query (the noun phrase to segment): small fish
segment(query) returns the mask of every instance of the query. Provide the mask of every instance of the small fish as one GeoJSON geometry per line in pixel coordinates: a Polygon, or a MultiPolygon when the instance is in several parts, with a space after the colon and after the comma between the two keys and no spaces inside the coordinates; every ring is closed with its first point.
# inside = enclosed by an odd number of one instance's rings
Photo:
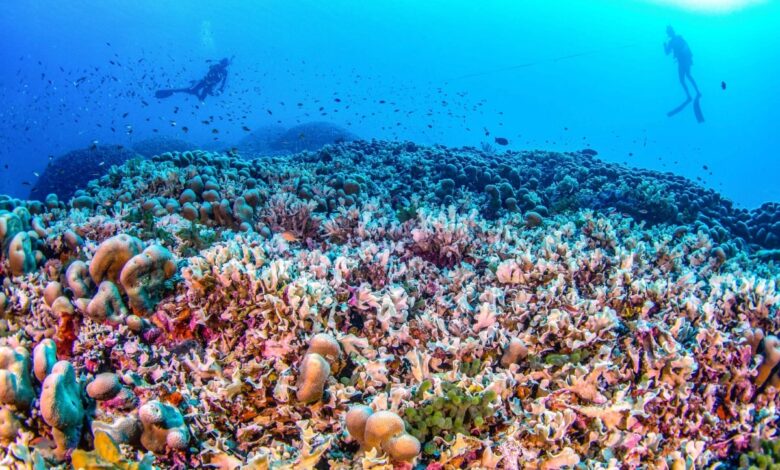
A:
{"type": "Polygon", "coordinates": [[[31,183],[27,181],[24,181],[20,184],[27,186],[31,186],[31,183]]]}
{"type": "Polygon", "coordinates": [[[709,170],[708,165],[703,165],[703,167],[702,167],[705,171],[708,170],[709,170]]]}
{"type": "Polygon", "coordinates": [[[290,231],[286,231],[280,234],[280,235],[285,241],[290,242],[295,242],[299,241],[299,239],[295,234],[290,231]]]}
{"type": "Polygon", "coordinates": [[[103,161],[102,161],[98,164],[98,166],[102,166],[106,163],[103,161]]]}
{"type": "Polygon", "coordinates": [[[183,132],[187,133],[189,130],[190,129],[186,126],[184,126],[181,128],[183,132]]]}
{"type": "Polygon", "coordinates": [[[33,173],[36,177],[40,177],[40,174],[36,172],[33,172],[33,173]]]}
{"type": "Polygon", "coordinates": [[[247,132],[250,132],[251,130],[250,128],[246,126],[242,126],[242,129],[247,132]]]}
{"type": "Polygon", "coordinates": [[[212,134],[218,134],[219,132],[219,130],[215,128],[211,130],[212,134]]]}
{"type": "Polygon", "coordinates": [[[726,82],[722,80],[721,85],[722,90],[726,90],[727,86],[726,82]]]}
{"type": "Polygon", "coordinates": [[[495,143],[499,145],[504,146],[508,145],[509,143],[508,139],[507,139],[503,137],[495,137],[494,139],[495,143]]]}

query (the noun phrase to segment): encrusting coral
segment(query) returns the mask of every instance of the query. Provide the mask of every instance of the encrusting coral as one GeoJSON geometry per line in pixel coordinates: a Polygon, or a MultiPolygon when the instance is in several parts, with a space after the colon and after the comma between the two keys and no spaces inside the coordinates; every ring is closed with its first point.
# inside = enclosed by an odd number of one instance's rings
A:
{"type": "Polygon", "coordinates": [[[0,412],[0,462],[16,467],[98,465],[129,469],[138,462],[162,468],[481,468],[687,468],[737,464],[741,453],[752,466],[759,460],[759,443],[776,435],[778,403],[777,342],[780,271],[771,251],[778,246],[772,222],[780,207],[768,204],[753,212],[734,208],[718,195],[681,178],[612,165],[580,153],[524,152],[486,155],[478,150],[419,146],[413,143],[353,142],[303,154],[244,160],[234,153],[173,152],[111,168],[65,203],[52,196],[41,203],[0,196],[0,238],[3,248],[0,276],[0,356],[13,359],[0,369],[4,404],[0,412]],[[21,232],[29,237],[30,249],[23,275],[12,273],[7,248],[21,232]],[[29,404],[22,411],[7,395],[29,404]],[[49,432],[59,446],[51,454],[49,432]],[[24,351],[33,351],[24,370],[24,351]]]}

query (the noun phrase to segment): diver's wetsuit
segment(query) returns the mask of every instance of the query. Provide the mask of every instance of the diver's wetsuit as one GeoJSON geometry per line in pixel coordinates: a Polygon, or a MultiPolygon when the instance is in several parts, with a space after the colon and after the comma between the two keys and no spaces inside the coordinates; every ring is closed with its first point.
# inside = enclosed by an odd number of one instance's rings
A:
{"type": "Polygon", "coordinates": [[[209,70],[205,77],[192,86],[188,88],[161,90],[157,91],[155,95],[160,99],[169,97],[174,93],[187,93],[197,96],[200,101],[204,100],[206,96],[218,94],[223,92],[226,84],[227,76],[227,68],[230,63],[230,59],[223,59],[218,63],[210,66],[209,70]],[[219,87],[216,93],[215,89],[219,87]]]}
{"type": "Polygon", "coordinates": [[[692,98],[686,84],[686,78],[691,82],[698,96],[700,93],[695,81],[691,75],[692,57],[691,51],[686,41],[679,35],[678,35],[670,28],[667,32],[670,37],[669,41],[665,44],[665,50],[666,54],[673,53],[678,65],[678,74],[679,80],[688,98],[692,98]]]}
{"type": "Polygon", "coordinates": [[[224,59],[218,63],[211,66],[206,76],[189,90],[189,93],[196,95],[202,102],[207,95],[214,95],[214,90],[217,85],[219,85],[219,94],[223,91],[226,83],[227,75],[227,67],[229,63],[228,59],[224,59]]]}

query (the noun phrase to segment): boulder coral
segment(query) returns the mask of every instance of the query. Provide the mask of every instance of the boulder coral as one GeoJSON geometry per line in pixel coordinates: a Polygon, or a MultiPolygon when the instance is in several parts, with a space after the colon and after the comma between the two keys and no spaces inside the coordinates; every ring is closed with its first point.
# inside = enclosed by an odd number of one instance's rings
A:
{"type": "Polygon", "coordinates": [[[31,364],[29,351],[22,347],[10,348],[12,347],[4,346],[0,348],[0,404],[13,406],[16,410],[23,410],[28,408],[32,402],[35,396],[31,379],[31,364]]]}
{"type": "Polygon", "coordinates": [[[16,234],[11,241],[8,247],[8,254],[9,270],[13,275],[18,276],[32,272],[36,267],[36,259],[32,249],[31,238],[27,232],[22,231],[16,234]]]}
{"type": "Polygon", "coordinates": [[[21,423],[19,418],[15,412],[8,407],[4,406],[0,408],[0,444],[6,445],[15,440],[21,427],[21,423]]]}
{"type": "Polygon", "coordinates": [[[100,283],[98,290],[87,306],[86,312],[89,317],[96,321],[107,321],[114,325],[122,323],[129,312],[123,301],[119,290],[113,282],[107,280],[100,283]]]}
{"type": "Polygon", "coordinates": [[[348,432],[361,446],[364,450],[379,449],[383,451],[395,461],[412,461],[420,454],[421,448],[420,442],[413,436],[406,433],[404,420],[391,411],[383,411],[373,412],[370,407],[363,405],[357,405],[349,409],[345,420],[348,432]]]}
{"type": "Polygon", "coordinates": [[[312,403],[323,399],[324,389],[331,372],[338,373],[343,366],[343,362],[341,347],[336,339],[325,333],[320,333],[310,338],[309,347],[301,363],[300,368],[296,396],[299,402],[312,403]]]}
{"type": "Polygon", "coordinates": [[[73,293],[74,298],[86,298],[90,296],[90,292],[92,288],[92,283],[89,274],[89,269],[86,263],[77,259],[69,265],[66,271],[65,278],[67,286],[73,293]]]}
{"type": "Polygon", "coordinates": [[[0,210],[0,246],[2,249],[3,254],[7,253],[9,245],[16,235],[23,230],[22,220],[15,214],[8,211],[0,210]]]}
{"type": "Polygon", "coordinates": [[[99,245],[89,265],[89,272],[92,279],[97,285],[104,280],[109,280],[115,283],[119,282],[120,273],[127,262],[133,257],[139,254],[143,249],[143,243],[138,238],[125,234],[119,234],[104,241],[99,245]]]}
{"type": "Polygon", "coordinates": [[[328,361],[320,355],[315,353],[305,355],[300,366],[299,376],[297,384],[297,389],[296,396],[299,402],[306,403],[311,403],[319,401],[323,397],[324,389],[331,371],[328,361]]]}
{"type": "Polygon", "coordinates": [[[163,453],[167,450],[179,451],[186,450],[189,442],[190,436],[189,430],[179,410],[168,404],[153,400],[142,405],[138,412],[143,428],[141,436],[141,443],[146,449],[155,453],[163,453]]]}
{"type": "Polygon", "coordinates": [[[139,254],[130,259],[121,271],[120,281],[128,297],[130,306],[135,313],[148,314],[153,310],[159,293],[162,289],[164,282],[172,277],[177,272],[177,267],[172,255],[167,249],[159,245],[152,245],[139,254]]]}
{"type": "Polygon", "coordinates": [[[57,362],[57,352],[55,342],[51,339],[47,338],[38,343],[33,350],[33,367],[34,375],[41,384],[51,372],[54,366],[57,362]]]}
{"type": "Polygon", "coordinates": [[[99,402],[107,408],[126,410],[134,409],[138,403],[138,399],[134,393],[127,387],[122,382],[118,374],[110,372],[99,373],[87,386],[86,391],[88,396],[93,399],[99,402]]]}
{"type": "Polygon", "coordinates": [[[57,446],[56,453],[60,456],[64,456],[68,450],[76,448],[80,440],[85,417],[85,412],[81,395],[81,390],[76,378],[75,372],[71,363],[67,361],[60,361],[55,364],[50,373],[43,382],[40,400],[40,411],[44,421],[51,427],[54,440],[57,446]]]}
{"type": "Polygon", "coordinates": [[[780,338],[770,335],[762,339],[756,351],[762,355],[762,361],[758,369],[755,381],[756,386],[760,391],[770,386],[780,389],[780,377],[777,372],[777,367],[780,362],[780,338]]]}

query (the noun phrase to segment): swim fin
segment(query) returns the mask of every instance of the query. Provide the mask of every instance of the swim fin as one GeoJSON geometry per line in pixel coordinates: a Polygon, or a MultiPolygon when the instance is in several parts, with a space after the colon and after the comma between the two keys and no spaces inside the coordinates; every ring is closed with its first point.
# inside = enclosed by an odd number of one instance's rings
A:
{"type": "Polygon", "coordinates": [[[699,94],[694,100],[693,107],[695,116],[699,124],[700,123],[704,123],[705,121],[700,105],[700,100],[701,96],[699,94]]]}
{"type": "Polygon", "coordinates": [[[689,97],[688,99],[681,104],[675,108],[667,112],[667,117],[671,117],[677,114],[687,107],[687,105],[692,101],[689,97]]]}
{"type": "Polygon", "coordinates": [[[183,88],[181,89],[165,89],[156,91],[155,96],[156,98],[161,99],[167,98],[178,92],[183,92],[188,90],[187,88],[183,88]]]}

